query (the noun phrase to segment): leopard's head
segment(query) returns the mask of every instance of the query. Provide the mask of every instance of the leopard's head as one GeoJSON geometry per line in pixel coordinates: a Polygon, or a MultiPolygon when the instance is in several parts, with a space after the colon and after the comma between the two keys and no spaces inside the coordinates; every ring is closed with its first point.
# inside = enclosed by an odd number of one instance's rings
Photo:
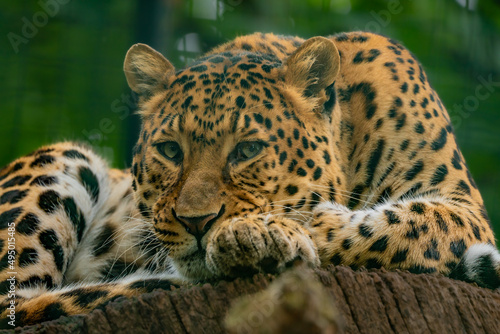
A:
{"type": "Polygon", "coordinates": [[[306,224],[312,208],[323,200],[334,200],[336,183],[340,174],[339,164],[332,148],[335,144],[331,122],[338,122],[339,113],[334,84],[340,65],[339,53],[332,41],[320,36],[308,40],[283,61],[271,55],[249,52],[240,50],[213,54],[200,59],[186,69],[178,70],[158,52],[143,44],[134,45],[128,52],[124,66],[129,87],[139,95],[139,111],[142,117],[142,131],[134,153],[133,168],[135,200],[144,219],[150,222],[156,236],[168,250],[178,269],[186,276],[201,279],[212,277],[205,260],[205,249],[212,233],[222,221],[251,214],[271,213],[286,216],[306,224]]]}

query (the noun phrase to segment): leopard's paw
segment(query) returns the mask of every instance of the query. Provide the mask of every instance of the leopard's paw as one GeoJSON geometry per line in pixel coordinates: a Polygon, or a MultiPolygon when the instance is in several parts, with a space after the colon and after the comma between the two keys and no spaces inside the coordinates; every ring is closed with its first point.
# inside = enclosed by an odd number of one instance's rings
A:
{"type": "Polygon", "coordinates": [[[206,259],[208,267],[216,276],[225,277],[247,276],[258,272],[279,273],[298,259],[312,266],[319,266],[319,260],[316,247],[309,232],[295,221],[281,217],[258,215],[245,217],[232,219],[223,222],[211,236],[207,244],[207,252],[206,259]]]}

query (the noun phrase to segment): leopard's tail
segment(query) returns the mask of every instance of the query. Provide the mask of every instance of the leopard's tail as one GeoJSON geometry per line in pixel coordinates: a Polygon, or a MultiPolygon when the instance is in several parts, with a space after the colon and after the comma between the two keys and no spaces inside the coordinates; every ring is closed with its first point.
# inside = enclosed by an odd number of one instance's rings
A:
{"type": "Polygon", "coordinates": [[[480,244],[475,244],[468,248],[468,249],[458,264],[448,276],[452,278],[469,282],[476,282],[479,286],[494,289],[500,289],[500,253],[494,245],[482,243],[480,244]]]}

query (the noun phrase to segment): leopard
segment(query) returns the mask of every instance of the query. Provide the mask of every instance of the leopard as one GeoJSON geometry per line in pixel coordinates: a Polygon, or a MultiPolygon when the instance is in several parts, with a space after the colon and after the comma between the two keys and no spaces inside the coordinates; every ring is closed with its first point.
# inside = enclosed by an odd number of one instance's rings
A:
{"type": "Polygon", "coordinates": [[[377,34],[359,31],[306,39],[263,32],[245,35],[218,46],[180,70],[161,54],[145,44],[134,44],[125,55],[124,70],[127,83],[137,97],[141,128],[129,170],[112,169],[91,147],[74,141],[46,145],[0,169],[0,249],[1,327],[22,326],[71,315],[88,313],[120,297],[131,297],[158,289],[169,290],[202,282],[214,282],[261,273],[279,274],[299,261],[313,267],[345,265],[357,270],[371,269],[404,270],[416,274],[441,274],[491,289],[500,288],[500,259],[492,228],[480,193],[458,146],[449,115],[415,56],[396,40],[377,34]]]}

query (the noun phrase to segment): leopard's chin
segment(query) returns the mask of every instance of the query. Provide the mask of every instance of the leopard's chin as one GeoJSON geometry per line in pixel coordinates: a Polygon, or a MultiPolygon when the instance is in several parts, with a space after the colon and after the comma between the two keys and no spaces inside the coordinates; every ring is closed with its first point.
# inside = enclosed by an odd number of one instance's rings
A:
{"type": "Polygon", "coordinates": [[[199,249],[194,252],[188,255],[176,258],[173,258],[173,264],[175,268],[180,274],[189,279],[197,282],[200,281],[207,281],[215,278],[216,275],[210,271],[207,265],[206,258],[206,250],[199,249]]]}

